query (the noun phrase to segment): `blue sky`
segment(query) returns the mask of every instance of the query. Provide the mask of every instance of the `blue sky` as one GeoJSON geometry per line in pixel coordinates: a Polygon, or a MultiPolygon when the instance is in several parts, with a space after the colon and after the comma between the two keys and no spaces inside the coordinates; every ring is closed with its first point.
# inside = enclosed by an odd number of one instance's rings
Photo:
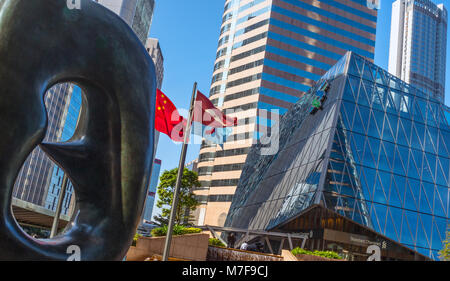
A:
{"type": "MultiPolygon", "coordinates": [[[[150,37],[159,38],[164,58],[165,74],[162,89],[178,108],[188,108],[194,82],[198,82],[199,90],[208,95],[223,12],[224,0],[194,0],[190,1],[180,0],[157,0],[151,29],[150,37]]],[[[381,7],[378,16],[376,45],[375,52],[375,63],[386,70],[388,65],[391,7],[392,0],[381,0],[381,7]]],[[[169,170],[178,166],[181,145],[173,143],[166,135],[161,134],[156,157],[162,160],[161,174],[164,170],[169,170]]],[[[200,145],[190,145],[188,151],[186,162],[193,160],[198,156],[200,145]]],[[[446,92],[446,104],[450,106],[450,86],[447,82],[446,92]]],[[[450,65],[450,52],[447,56],[447,65],[450,65]]],[[[447,71],[447,81],[450,79],[450,71],[447,71]]],[[[154,215],[159,212],[155,204],[154,215]]],[[[450,50],[450,43],[446,49],[450,50]]]]}

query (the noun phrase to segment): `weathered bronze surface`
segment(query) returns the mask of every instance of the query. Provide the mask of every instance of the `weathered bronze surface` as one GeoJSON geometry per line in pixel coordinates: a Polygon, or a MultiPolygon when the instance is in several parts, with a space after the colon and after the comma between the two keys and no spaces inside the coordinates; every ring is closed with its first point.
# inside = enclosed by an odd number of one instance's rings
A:
{"type": "Polygon", "coordinates": [[[122,260],[130,246],[144,205],[153,155],[154,115],[156,86],[155,69],[152,60],[134,33],[122,19],[102,6],[90,0],[81,0],[81,9],[69,9],[66,0],[0,0],[0,132],[0,260],[66,260],[71,254],[72,244],[80,248],[81,260],[122,260]],[[37,240],[24,233],[15,220],[11,211],[11,200],[13,185],[20,169],[28,155],[38,144],[67,173],[74,186],[77,200],[76,215],[65,234],[48,240],[37,240]],[[47,117],[43,99],[45,92],[54,85],[63,82],[73,82],[83,89],[83,103],[79,124],[74,135],[68,142],[61,144],[42,143],[47,128],[47,117]]]}

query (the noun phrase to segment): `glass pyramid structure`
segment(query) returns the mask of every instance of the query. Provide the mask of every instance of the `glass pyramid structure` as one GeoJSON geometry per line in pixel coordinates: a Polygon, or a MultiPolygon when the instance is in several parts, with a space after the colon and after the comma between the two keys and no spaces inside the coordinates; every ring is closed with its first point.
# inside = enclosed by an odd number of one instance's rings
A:
{"type": "Polygon", "coordinates": [[[253,146],[246,161],[226,222],[224,226],[256,230],[271,230],[293,218],[311,205],[319,204],[410,248],[426,256],[437,260],[449,221],[450,160],[450,108],[421,92],[356,54],[349,52],[318,81],[281,119],[272,132],[271,141],[278,140],[280,149],[271,155],[261,155],[262,144],[253,146]]]}

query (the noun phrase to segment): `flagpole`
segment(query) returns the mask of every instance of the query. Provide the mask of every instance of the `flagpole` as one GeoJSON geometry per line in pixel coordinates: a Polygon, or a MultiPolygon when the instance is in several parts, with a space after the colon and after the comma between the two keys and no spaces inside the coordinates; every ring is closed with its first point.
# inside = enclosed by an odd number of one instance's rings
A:
{"type": "Polygon", "coordinates": [[[169,220],[164,249],[163,256],[163,261],[167,261],[170,253],[170,249],[174,224],[179,198],[180,187],[183,173],[188,145],[192,116],[194,105],[196,99],[197,89],[197,81],[194,84],[191,100],[188,119],[184,133],[184,140],[180,157],[178,172],[175,188],[173,196],[171,211],[170,215],[169,220]]]}

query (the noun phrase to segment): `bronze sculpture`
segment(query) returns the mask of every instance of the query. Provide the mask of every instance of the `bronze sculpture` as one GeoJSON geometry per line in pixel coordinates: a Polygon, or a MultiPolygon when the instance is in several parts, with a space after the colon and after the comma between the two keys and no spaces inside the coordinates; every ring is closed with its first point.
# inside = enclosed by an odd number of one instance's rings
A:
{"type": "Polygon", "coordinates": [[[91,0],[80,0],[81,8],[68,7],[67,0],[0,0],[0,129],[3,133],[0,139],[0,260],[67,260],[69,255],[68,249],[79,247],[81,260],[122,260],[131,244],[144,204],[153,157],[155,96],[156,88],[155,70],[152,60],[136,36],[125,22],[113,13],[91,0]],[[11,210],[11,195],[16,176],[29,153],[38,145],[66,172],[74,185],[77,201],[76,213],[65,234],[46,240],[37,240],[25,234],[14,219],[11,210]],[[83,89],[83,103],[78,127],[74,135],[68,142],[59,144],[41,143],[45,135],[47,120],[43,99],[44,94],[52,85],[71,81],[83,89]]]}

